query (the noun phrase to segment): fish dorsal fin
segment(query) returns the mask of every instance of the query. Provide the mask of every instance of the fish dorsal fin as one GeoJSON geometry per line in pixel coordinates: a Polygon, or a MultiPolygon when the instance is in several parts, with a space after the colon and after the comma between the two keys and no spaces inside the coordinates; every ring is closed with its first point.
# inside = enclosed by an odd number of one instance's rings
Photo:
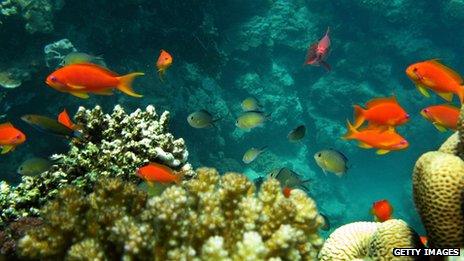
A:
{"type": "Polygon", "coordinates": [[[366,104],[366,108],[368,108],[368,109],[379,105],[382,104],[387,103],[391,103],[398,104],[398,102],[395,96],[391,96],[393,97],[389,97],[379,98],[373,99],[367,102],[366,104]]]}
{"type": "Polygon", "coordinates": [[[118,74],[114,72],[109,70],[109,69],[103,67],[96,64],[85,62],[81,63],[73,64],[71,65],[80,66],[85,66],[91,68],[97,69],[105,72],[106,73],[110,74],[112,76],[116,77],[120,76],[118,74]]]}
{"type": "Polygon", "coordinates": [[[428,63],[430,63],[442,69],[448,73],[453,79],[457,81],[461,84],[463,81],[462,77],[455,71],[452,69],[442,64],[439,60],[440,59],[433,59],[428,61],[428,63]]]}
{"type": "Polygon", "coordinates": [[[13,127],[12,123],[10,122],[6,122],[1,124],[0,125],[0,126],[7,127],[13,127]]]}

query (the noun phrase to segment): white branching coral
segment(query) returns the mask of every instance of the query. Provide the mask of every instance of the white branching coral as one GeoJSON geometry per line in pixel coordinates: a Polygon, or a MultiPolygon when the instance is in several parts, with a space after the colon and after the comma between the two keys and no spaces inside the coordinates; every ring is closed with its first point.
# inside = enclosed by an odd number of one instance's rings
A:
{"type": "Polygon", "coordinates": [[[183,139],[175,139],[168,129],[169,121],[169,112],[166,111],[159,117],[154,107],[150,105],[144,110],[138,109],[130,114],[126,113],[121,106],[116,105],[111,114],[104,114],[101,108],[97,106],[90,110],[80,107],[75,116],[75,123],[81,127],[81,138],[72,139],[68,153],[53,156],[56,160],[56,164],[48,171],[37,177],[23,177],[21,182],[16,188],[11,188],[5,183],[0,183],[0,210],[0,225],[21,216],[37,215],[40,207],[56,195],[58,189],[67,185],[74,185],[88,192],[92,190],[97,179],[101,177],[118,177],[124,180],[137,183],[141,180],[135,175],[136,169],[150,162],[156,162],[166,165],[179,172],[186,178],[192,177],[195,173],[187,162],[188,152],[183,139]]]}

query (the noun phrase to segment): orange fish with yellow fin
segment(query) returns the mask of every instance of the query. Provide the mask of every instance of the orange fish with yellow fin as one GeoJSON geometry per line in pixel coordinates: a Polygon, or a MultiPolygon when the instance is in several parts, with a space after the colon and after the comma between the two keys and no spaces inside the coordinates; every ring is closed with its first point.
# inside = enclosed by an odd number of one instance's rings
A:
{"type": "Polygon", "coordinates": [[[366,109],[365,109],[358,105],[354,105],[354,128],[358,128],[367,120],[370,125],[383,126],[389,126],[393,127],[398,126],[404,124],[409,120],[410,116],[400,105],[395,97],[380,98],[376,98],[371,100],[366,103],[366,109]]]}
{"type": "Polygon", "coordinates": [[[164,76],[167,69],[172,65],[173,61],[173,59],[171,55],[166,51],[162,49],[161,48],[160,54],[156,63],[156,65],[158,72],[159,77],[162,82],[164,77],[164,76]]]}
{"type": "Polygon", "coordinates": [[[457,95],[462,104],[464,101],[464,90],[462,77],[452,69],[439,62],[438,59],[433,59],[410,65],[406,70],[407,75],[414,83],[422,95],[429,97],[431,96],[427,91],[427,89],[432,90],[448,102],[452,101],[453,95],[457,95]]]}
{"type": "Polygon", "coordinates": [[[25,134],[20,131],[20,130],[16,128],[9,122],[1,124],[0,125],[0,140],[1,154],[5,154],[13,150],[19,145],[25,142],[26,138],[25,134]]]}
{"type": "Polygon", "coordinates": [[[133,81],[137,77],[145,74],[140,72],[131,73],[126,75],[120,76],[113,72],[103,67],[89,63],[81,63],[79,64],[71,64],[58,69],[49,75],[46,80],[46,84],[55,89],[62,92],[67,92],[77,97],[85,99],[89,97],[88,93],[104,95],[113,95],[112,90],[115,88],[130,96],[137,97],[142,97],[142,95],[135,93],[131,86],[133,81]]]}
{"type": "Polygon", "coordinates": [[[155,162],[151,162],[146,165],[141,167],[136,171],[136,175],[145,180],[148,184],[153,185],[153,183],[169,184],[174,183],[179,183],[183,180],[181,175],[176,175],[173,170],[166,166],[155,162]]]}
{"type": "Polygon", "coordinates": [[[348,131],[343,137],[343,139],[350,140],[359,140],[359,147],[368,149],[373,148],[378,149],[376,153],[382,155],[387,153],[393,150],[399,150],[407,148],[409,145],[408,141],[396,132],[394,128],[385,129],[381,129],[372,127],[367,128],[358,130],[354,128],[348,120],[347,125],[348,131]]]}
{"type": "Polygon", "coordinates": [[[447,129],[456,130],[460,113],[460,109],[452,105],[447,104],[438,105],[430,106],[422,110],[421,113],[422,116],[429,121],[441,132],[445,132],[447,129]]]}

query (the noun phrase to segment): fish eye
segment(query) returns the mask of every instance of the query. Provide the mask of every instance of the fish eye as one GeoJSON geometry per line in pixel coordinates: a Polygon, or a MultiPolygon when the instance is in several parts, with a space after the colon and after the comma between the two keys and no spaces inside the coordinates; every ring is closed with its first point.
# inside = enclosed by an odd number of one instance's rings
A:
{"type": "Polygon", "coordinates": [[[319,153],[318,152],[317,157],[321,157],[321,153],[319,153]]]}
{"type": "Polygon", "coordinates": [[[167,61],[168,59],[166,56],[164,60],[167,61]]]}
{"type": "Polygon", "coordinates": [[[22,171],[23,169],[23,167],[19,167],[19,170],[22,171]]]}
{"type": "Polygon", "coordinates": [[[56,76],[51,76],[50,79],[51,81],[56,82],[57,80],[56,76]]]}
{"type": "Polygon", "coordinates": [[[413,72],[417,72],[418,69],[415,67],[413,68],[413,72]]]}

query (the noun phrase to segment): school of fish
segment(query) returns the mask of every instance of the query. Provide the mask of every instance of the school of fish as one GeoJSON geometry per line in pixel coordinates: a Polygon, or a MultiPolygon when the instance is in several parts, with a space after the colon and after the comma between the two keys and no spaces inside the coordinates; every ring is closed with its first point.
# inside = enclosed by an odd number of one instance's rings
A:
{"type": "MultiPolygon", "coordinates": [[[[135,72],[124,75],[120,75],[108,69],[102,57],[81,53],[73,52],[64,57],[61,67],[50,73],[45,80],[46,85],[60,92],[67,93],[79,98],[88,99],[90,94],[103,95],[112,95],[114,88],[132,97],[139,98],[143,95],[134,91],[132,84],[137,77],[144,76],[144,72],[135,72]]],[[[347,120],[347,132],[342,138],[346,140],[357,140],[359,148],[376,149],[376,153],[380,155],[408,148],[409,143],[396,129],[409,122],[411,117],[400,104],[395,96],[373,98],[365,103],[365,107],[354,105],[353,123],[347,120]]],[[[409,64],[405,72],[423,96],[430,97],[431,90],[448,103],[429,106],[419,113],[439,131],[456,130],[460,109],[452,104],[453,97],[457,96],[460,103],[464,103],[464,93],[463,80],[459,74],[436,59],[409,64]]],[[[72,122],[65,108],[55,119],[44,115],[28,114],[20,118],[39,131],[70,139],[83,139],[78,126],[72,122]]],[[[175,170],[156,162],[148,162],[133,173],[145,181],[139,187],[152,194],[159,194],[170,184],[182,182],[182,177],[175,170]]],[[[235,126],[243,131],[248,132],[258,127],[262,127],[272,118],[271,113],[265,112],[263,104],[255,97],[247,97],[240,104],[242,112],[235,117],[235,126]]],[[[314,154],[314,161],[325,174],[329,172],[341,177],[348,172],[348,157],[336,149],[330,148],[321,150],[314,154]]],[[[304,65],[321,66],[328,71],[333,70],[327,61],[331,48],[330,29],[328,28],[322,38],[308,47],[304,65]]],[[[297,188],[308,190],[307,184],[312,181],[288,168],[284,167],[269,173],[265,178],[274,178],[280,181],[284,197],[290,197],[292,189],[297,188]]],[[[0,142],[1,154],[9,153],[26,141],[26,135],[10,122],[0,123],[0,142]]],[[[187,123],[195,129],[218,128],[217,123],[224,117],[218,118],[204,108],[187,115],[187,123]]],[[[48,170],[54,163],[45,158],[33,157],[24,161],[17,169],[18,174],[29,176],[36,176],[48,170]]],[[[167,72],[173,64],[173,56],[165,50],[161,49],[155,64],[160,82],[165,82],[167,72]]],[[[386,199],[372,203],[371,212],[376,220],[382,222],[391,218],[394,209],[386,199]]],[[[292,143],[301,143],[307,132],[306,126],[302,124],[291,129],[287,136],[287,140],[292,143]]],[[[269,148],[265,147],[251,147],[244,153],[242,160],[244,164],[251,164],[269,148]]],[[[330,226],[328,218],[324,216],[326,225],[330,226]]],[[[260,177],[256,180],[262,181],[264,177],[260,177]]]]}

